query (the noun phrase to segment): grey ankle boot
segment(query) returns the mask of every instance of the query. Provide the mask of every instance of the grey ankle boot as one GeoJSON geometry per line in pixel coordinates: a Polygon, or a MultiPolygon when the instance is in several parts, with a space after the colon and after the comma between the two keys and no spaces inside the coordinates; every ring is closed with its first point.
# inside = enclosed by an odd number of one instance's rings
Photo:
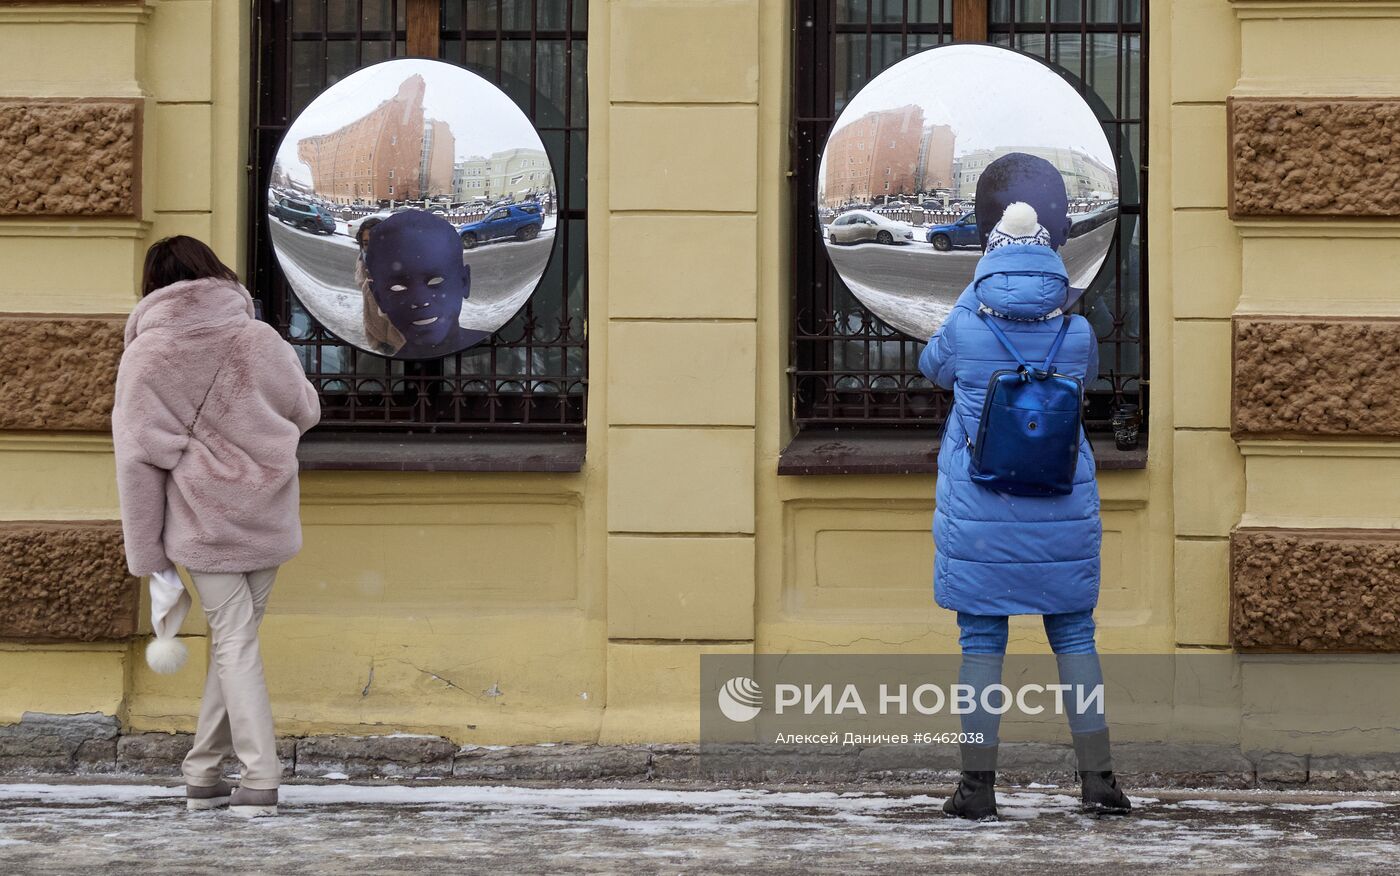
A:
{"type": "Polygon", "coordinates": [[[274,816],[278,814],[278,789],[255,789],[240,787],[232,793],[230,801],[230,812],[236,816],[249,818],[265,816],[274,816]]]}
{"type": "Polygon", "coordinates": [[[232,788],[227,782],[220,780],[213,786],[201,786],[186,784],[187,811],[206,811],[229,805],[232,788]]]}

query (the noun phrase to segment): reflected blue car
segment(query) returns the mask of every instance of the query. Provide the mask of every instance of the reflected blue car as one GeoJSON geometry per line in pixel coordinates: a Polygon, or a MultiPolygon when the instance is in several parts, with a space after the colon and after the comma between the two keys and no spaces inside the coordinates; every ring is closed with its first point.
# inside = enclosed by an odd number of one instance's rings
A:
{"type": "Polygon", "coordinates": [[[926,240],[938,251],[949,251],[958,246],[980,246],[977,222],[974,212],[967,212],[954,223],[930,226],[926,232],[926,240]]]}
{"type": "Polygon", "coordinates": [[[280,221],[313,233],[332,234],[336,228],[335,220],[328,211],[316,205],[284,197],[279,199],[271,211],[273,216],[280,221]]]}
{"type": "Polygon", "coordinates": [[[483,243],[506,239],[526,241],[536,238],[542,229],[543,213],[539,203],[528,202],[519,204],[513,204],[494,208],[480,221],[459,226],[458,231],[464,249],[471,249],[483,243]]]}

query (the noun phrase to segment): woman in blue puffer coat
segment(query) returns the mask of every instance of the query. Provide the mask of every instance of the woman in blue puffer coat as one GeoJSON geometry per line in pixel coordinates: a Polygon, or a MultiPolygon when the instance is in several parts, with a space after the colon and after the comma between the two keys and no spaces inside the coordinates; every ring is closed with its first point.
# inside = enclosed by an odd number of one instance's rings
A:
{"type": "MultiPolygon", "coordinates": [[[[983,320],[995,320],[1026,361],[1043,362],[1064,319],[1070,322],[1054,368],[1086,383],[1097,375],[1097,339],[1085,318],[1061,313],[1068,305],[1069,285],[1063,261],[1052,246],[1065,240],[1038,223],[1036,210],[1027,203],[1013,202],[986,235],[986,250],[968,287],[920,357],[920,370],[930,380],[955,394],[939,453],[935,518],[935,597],[938,605],[957,612],[963,658],[959,681],[975,689],[979,704],[987,687],[999,684],[1008,636],[1008,614],[1040,614],[1058,661],[1062,683],[1076,685],[1065,697],[1079,768],[1086,812],[1126,814],[1130,803],[1117,786],[1108,756],[1108,730],[1101,708],[1074,713],[1080,688],[1090,692],[1103,682],[1095,646],[1092,612],[1098,597],[1101,530],[1094,460],[1086,437],[1081,437],[1071,493],[1046,497],[1013,496],[991,490],[969,479],[969,459],[991,374],[1017,365],[983,320]]],[[[962,747],[963,771],[959,786],[943,807],[949,815],[978,819],[996,817],[994,789],[999,715],[983,709],[963,716],[963,732],[975,741],[962,747]]],[[[1037,197],[1047,215],[1064,215],[1063,184],[1054,168],[1044,161],[1058,186],[1059,204],[1037,197]]],[[[1000,206],[978,186],[978,208],[1000,206]]]]}

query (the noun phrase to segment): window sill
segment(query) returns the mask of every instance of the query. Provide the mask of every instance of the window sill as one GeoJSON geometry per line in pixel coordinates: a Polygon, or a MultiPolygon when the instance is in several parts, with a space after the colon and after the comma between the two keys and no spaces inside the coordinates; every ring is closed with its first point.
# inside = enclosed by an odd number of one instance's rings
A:
{"type": "Polygon", "coordinates": [[[585,454],[585,440],[582,434],[535,434],[469,433],[456,435],[323,433],[314,432],[302,438],[298,451],[301,470],[434,471],[523,473],[527,472],[574,473],[582,470],[585,454]]]}
{"type": "MultiPolygon", "coordinates": [[[[938,429],[876,429],[858,428],[810,428],[800,431],[779,456],[778,474],[790,476],[815,475],[853,475],[932,474],[937,472],[938,429]]],[[[1117,450],[1109,433],[1091,433],[1090,437],[1098,471],[1145,469],[1147,464],[1147,447],[1145,438],[1135,450],[1127,451],[1117,450]]]]}

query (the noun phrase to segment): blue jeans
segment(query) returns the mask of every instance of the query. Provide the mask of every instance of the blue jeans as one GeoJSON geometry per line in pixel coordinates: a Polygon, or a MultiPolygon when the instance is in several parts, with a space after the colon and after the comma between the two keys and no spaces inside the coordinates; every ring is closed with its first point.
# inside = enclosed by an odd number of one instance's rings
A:
{"type": "MultiPolygon", "coordinates": [[[[1099,709],[1091,707],[1079,712],[1076,708],[1081,698],[1079,690],[1089,691],[1104,682],[1095,643],[1095,626],[1091,611],[1043,615],[1044,627],[1051,646],[1057,657],[1060,682],[1072,688],[1063,695],[1071,732],[1075,734],[1091,733],[1107,729],[1106,717],[1099,709]]],[[[961,716],[963,733],[981,734],[981,745],[997,745],[1000,715],[981,708],[983,690],[1001,682],[1003,661],[1008,641],[1008,620],[1007,616],[975,615],[958,612],[957,617],[963,656],[958,683],[971,686],[976,693],[978,708],[961,716]]],[[[1000,705],[1000,699],[997,692],[992,694],[992,706],[1000,705]]]]}

